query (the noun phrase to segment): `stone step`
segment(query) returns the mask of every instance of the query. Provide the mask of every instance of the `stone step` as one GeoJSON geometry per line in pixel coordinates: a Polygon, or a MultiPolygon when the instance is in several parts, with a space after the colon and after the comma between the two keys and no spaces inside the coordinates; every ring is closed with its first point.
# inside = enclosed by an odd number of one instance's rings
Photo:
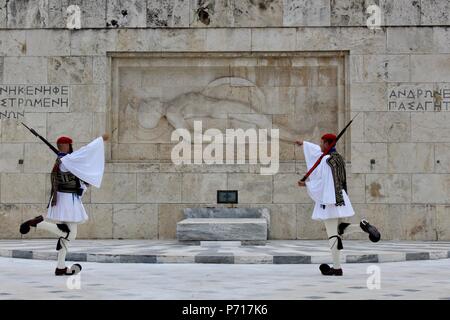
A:
{"type": "Polygon", "coordinates": [[[242,246],[242,242],[240,241],[234,241],[230,240],[228,241],[200,241],[200,246],[203,247],[238,247],[242,246]]]}
{"type": "Polygon", "coordinates": [[[224,241],[228,240],[239,241],[251,240],[262,241],[267,240],[267,220],[263,218],[188,218],[177,223],[177,239],[181,241],[199,240],[202,241],[224,241]]]}
{"type": "Polygon", "coordinates": [[[270,212],[268,208],[215,208],[210,207],[206,208],[185,208],[184,211],[185,218],[265,218],[269,223],[270,219],[270,212]]]}

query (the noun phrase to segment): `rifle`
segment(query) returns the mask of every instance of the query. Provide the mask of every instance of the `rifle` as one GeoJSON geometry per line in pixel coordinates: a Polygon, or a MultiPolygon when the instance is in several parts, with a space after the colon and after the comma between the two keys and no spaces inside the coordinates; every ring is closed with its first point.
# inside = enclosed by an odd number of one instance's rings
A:
{"type": "Polygon", "coordinates": [[[315,163],[310,169],[304,176],[300,181],[304,182],[314,170],[320,163],[323,157],[328,154],[331,149],[335,146],[337,142],[351,124],[354,119],[359,115],[359,113],[355,115],[345,127],[338,135],[336,138],[336,139],[323,153],[318,159],[315,163]]]}
{"type": "Polygon", "coordinates": [[[44,138],[40,135],[32,128],[30,128],[27,126],[22,122],[21,122],[31,133],[42,140],[57,156],[59,152],[57,148],[56,148],[44,138]]]}

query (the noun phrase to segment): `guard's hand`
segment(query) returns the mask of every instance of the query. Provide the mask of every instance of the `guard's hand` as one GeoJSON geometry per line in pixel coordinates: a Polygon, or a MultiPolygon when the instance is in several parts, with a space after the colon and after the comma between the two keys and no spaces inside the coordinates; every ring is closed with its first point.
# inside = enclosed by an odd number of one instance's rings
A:
{"type": "Polygon", "coordinates": [[[298,186],[302,187],[306,186],[306,183],[303,181],[299,180],[298,182],[298,186]]]}
{"type": "Polygon", "coordinates": [[[105,141],[109,140],[109,134],[108,133],[104,133],[102,136],[103,140],[105,141]]]}
{"type": "Polygon", "coordinates": [[[295,144],[299,146],[302,146],[303,145],[303,141],[299,140],[300,141],[295,141],[295,144]]]}

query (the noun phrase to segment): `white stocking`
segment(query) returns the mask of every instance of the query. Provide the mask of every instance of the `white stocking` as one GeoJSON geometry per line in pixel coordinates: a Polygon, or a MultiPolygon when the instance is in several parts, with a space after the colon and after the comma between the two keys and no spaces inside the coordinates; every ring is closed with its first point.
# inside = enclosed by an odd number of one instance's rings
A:
{"type": "Polygon", "coordinates": [[[58,259],[57,268],[61,269],[65,268],[65,260],[69,245],[69,241],[75,240],[77,232],[77,223],[66,223],[70,231],[68,238],[69,239],[65,239],[67,233],[60,230],[56,224],[45,221],[41,221],[43,222],[38,223],[36,227],[38,229],[49,231],[59,237],[60,237],[61,248],[58,252],[58,259]]]}
{"type": "Polygon", "coordinates": [[[48,231],[54,234],[59,237],[65,237],[67,234],[59,229],[55,223],[51,223],[46,221],[42,221],[36,225],[36,229],[39,229],[48,231]]]}
{"type": "Polygon", "coordinates": [[[348,235],[348,234],[360,232],[365,232],[361,229],[360,224],[351,224],[347,226],[344,231],[344,235],[348,235]]]}
{"type": "Polygon", "coordinates": [[[75,240],[77,233],[77,224],[75,223],[66,223],[70,231],[69,237],[67,239],[63,238],[59,239],[61,240],[61,248],[58,252],[58,261],[57,268],[61,269],[65,268],[65,261],[70,241],[71,241],[75,240]]]}
{"type": "MultiPolygon", "coordinates": [[[[341,268],[340,259],[340,250],[338,250],[338,238],[334,237],[330,239],[329,240],[330,250],[331,250],[333,261],[333,265],[334,269],[339,269],[341,268]]],[[[327,234],[329,238],[338,235],[337,230],[339,220],[340,219],[337,218],[333,219],[328,219],[324,220],[325,225],[327,234]]]]}

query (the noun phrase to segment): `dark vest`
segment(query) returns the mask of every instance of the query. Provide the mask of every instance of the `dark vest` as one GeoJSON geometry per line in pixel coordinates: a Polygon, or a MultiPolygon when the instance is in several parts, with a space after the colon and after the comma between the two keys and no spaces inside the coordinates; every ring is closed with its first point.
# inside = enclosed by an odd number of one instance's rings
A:
{"type": "Polygon", "coordinates": [[[79,179],[76,176],[69,172],[61,172],[59,169],[56,174],[56,178],[57,182],[56,184],[56,188],[58,192],[71,193],[78,193],[78,190],[80,187],[79,179]]]}
{"type": "Polygon", "coordinates": [[[70,172],[61,172],[60,167],[61,161],[59,155],[55,162],[55,164],[51,173],[51,182],[52,188],[51,193],[52,197],[51,204],[52,206],[56,205],[57,197],[57,192],[70,193],[79,195],[82,195],[82,190],[79,178],[78,178],[70,172]]]}
{"type": "Polygon", "coordinates": [[[334,182],[336,202],[337,206],[345,205],[342,192],[343,189],[347,193],[346,173],[345,166],[345,162],[342,156],[335,151],[328,154],[331,156],[327,160],[327,162],[331,168],[332,173],[334,182]]]}

